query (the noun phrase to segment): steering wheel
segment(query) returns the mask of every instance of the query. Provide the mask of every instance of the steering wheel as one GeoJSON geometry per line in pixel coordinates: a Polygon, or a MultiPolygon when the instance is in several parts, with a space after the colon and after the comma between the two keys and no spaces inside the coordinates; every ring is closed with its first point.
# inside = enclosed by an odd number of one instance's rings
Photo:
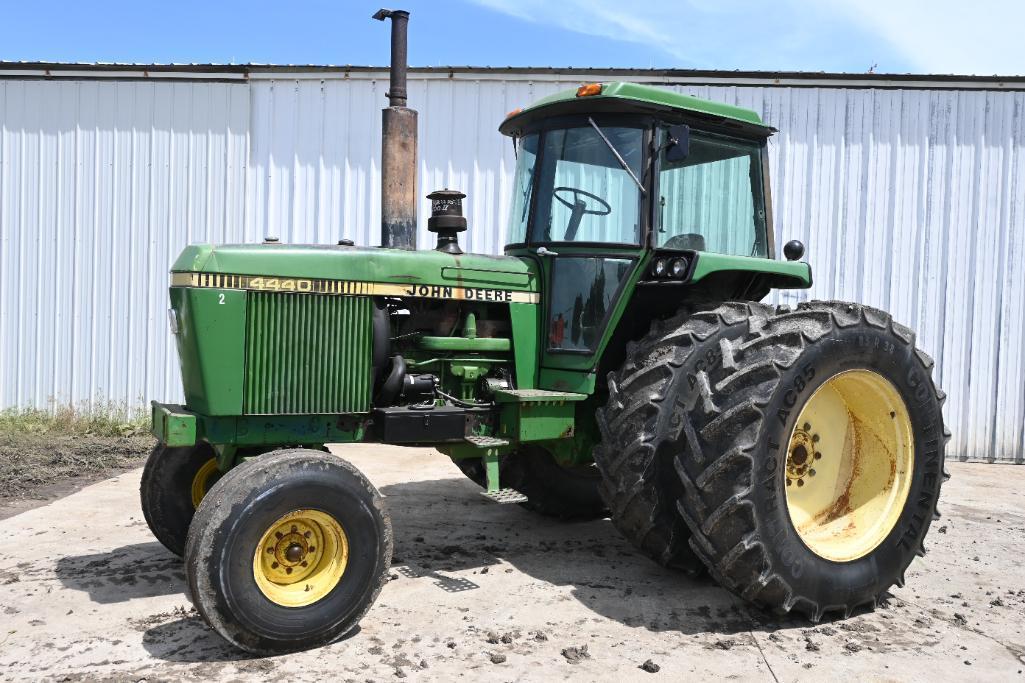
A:
{"type": "Polygon", "coordinates": [[[556,187],[553,191],[553,196],[562,204],[572,210],[582,205],[581,214],[601,215],[602,216],[610,214],[612,209],[610,204],[600,197],[596,195],[577,188],[567,187],[556,187]],[[595,200],[604,210],[588,210],[585,203],[580,201],[581,196],[595,200]],[[572,193],[574,202],[571,202],[559,196],[560,192],[572,193]]]}

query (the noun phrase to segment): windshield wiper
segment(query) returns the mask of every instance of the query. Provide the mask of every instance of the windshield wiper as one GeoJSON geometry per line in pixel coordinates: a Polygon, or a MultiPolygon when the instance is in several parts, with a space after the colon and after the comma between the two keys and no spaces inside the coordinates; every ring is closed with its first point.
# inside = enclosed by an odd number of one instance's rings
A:
{"type": "Polygon", "coordinates": [[[622,167],[631,177],[643,195],[646,196],[646,191],[642,184],[624,159],[603,132],[590,116],[587,120],[604,142],[622,167]]]}

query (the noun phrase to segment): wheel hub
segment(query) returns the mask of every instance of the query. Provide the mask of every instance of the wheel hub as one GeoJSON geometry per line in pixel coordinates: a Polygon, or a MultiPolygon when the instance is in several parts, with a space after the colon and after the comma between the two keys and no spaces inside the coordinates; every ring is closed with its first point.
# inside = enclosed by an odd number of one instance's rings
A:
{"type": "Polygon", "coordinates": [[[795,484],[800,487],[808,483],[809,478],[816,476],[817,472],[814,467],[815,461],[822,459],[822,453],[816,449],[821,437],[812,431],[812,425],[806,421],[794,431],[788,450],[786,470],[786,485],[790,486],[795,484]]]}
{"type": "Polygon", "coordinates": [[[340,523],[332,516],[317,510],[298,510],[279,518],[263,535],[254,558],[254,577],[263,594],[277,604],[294,607],[312,604],[330,592],[340,581],[348,560],[348,540],[340,523]]]}
{"type": "Polygon", "coordinates": [[[288,562],[297,563],[301,561],[305,555],[306,549],[300,543],[291,543],[285,551],[285,557],[288,562]]]}
{"type": "Polygon", "coordinates": [[[805,545],[814,553],[826,559],[841,562],[852,561],[868,554],[883,542],[896,525],[908,497],[914,462],[914,445],[909,414],[902,396],[890,381],[875,371],[860,369],[842,372],[830,377],[809,396],[801,408],[788,444],[785,472],[787,509],[792,523],[805,545]]]}

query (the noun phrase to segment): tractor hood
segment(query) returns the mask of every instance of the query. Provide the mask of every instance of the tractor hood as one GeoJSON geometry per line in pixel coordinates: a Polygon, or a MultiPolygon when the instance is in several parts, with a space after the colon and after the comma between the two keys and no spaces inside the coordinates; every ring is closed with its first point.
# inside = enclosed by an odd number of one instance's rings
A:
{"type": "Polygon", "coordinates": [[[172,265],[172,285],[188,285],[208,274],[216,276],[217,285],[227,288],[284,291],[332,292],[388,296],[400,296],[536,303],[538,299],[539,278],[534,261],[508,256],[495,256],[350,246],[261,244],[257,245],[219,245],[200,244],[187,246],[172,265]]]}

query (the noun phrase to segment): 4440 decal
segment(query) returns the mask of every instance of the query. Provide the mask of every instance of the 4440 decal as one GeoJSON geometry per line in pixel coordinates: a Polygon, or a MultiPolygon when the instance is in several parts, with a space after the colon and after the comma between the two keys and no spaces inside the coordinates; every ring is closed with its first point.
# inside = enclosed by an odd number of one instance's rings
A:
{"type": "Polygon", "coordinates": [[[353,296],[387,296],[536,304],[539,302],[539,293],[499,289],[440,285],[383,283],[326,279],[181,272],[172,272],[171,277],[171,287],[184,287],[249,290],[254,291],[353,296]]]}

